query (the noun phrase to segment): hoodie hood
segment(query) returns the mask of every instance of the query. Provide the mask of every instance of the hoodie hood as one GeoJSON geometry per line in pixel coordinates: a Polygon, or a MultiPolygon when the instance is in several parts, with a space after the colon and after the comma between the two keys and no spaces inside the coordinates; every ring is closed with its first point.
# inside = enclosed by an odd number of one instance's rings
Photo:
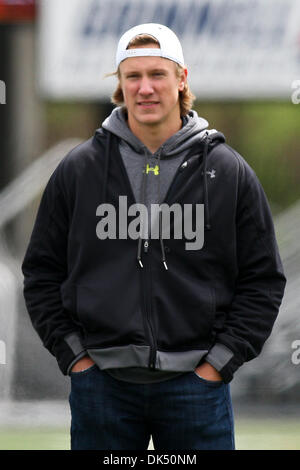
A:
{"type": "MultiPolygon", "coordinates": [[[[183,118],[183,125],[181,129],[167,140],[163,144],[153,155],[155,156],[159,154],[161,159],[172,157],[180,154],[191,147],[198,141],[202,140],[209,123],[203,118],[198,116],[196,111],[192,110],[188,115],[183,118]]],[[[102,125],[102,127],[126,142],[136,153],[145,155],[145,151],[151,154],[151,153],[143,143],[132,133],[127,124],[126,112],[123,108],[119,107],[114,109],[110,115],[105,120],[102,125]]]]}

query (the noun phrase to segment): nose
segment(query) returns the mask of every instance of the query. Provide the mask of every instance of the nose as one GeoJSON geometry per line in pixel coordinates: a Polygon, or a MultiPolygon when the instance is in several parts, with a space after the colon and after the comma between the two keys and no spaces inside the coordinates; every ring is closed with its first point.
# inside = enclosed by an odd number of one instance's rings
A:
{"type": "Polygon", "coordinates": [[[148,95],[152,94],[154,90],[153,89],[151,81],[148,77],[142,77],[140,82],[139,93],[143,95],[148,95]]]}

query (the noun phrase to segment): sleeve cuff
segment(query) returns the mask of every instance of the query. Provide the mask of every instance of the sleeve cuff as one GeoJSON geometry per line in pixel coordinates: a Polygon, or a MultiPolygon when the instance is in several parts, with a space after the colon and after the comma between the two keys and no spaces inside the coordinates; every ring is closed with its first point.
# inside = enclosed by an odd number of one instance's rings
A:
{"type": "Polygon", "coordinates": [[[205,361],[209,363],[218,371],[222,370],[228,363],[232,358],[235,355],[232,351],[222,344],[218,343],[216,343],[210,350],[206,356],[204,357],[205,361]]]}
{"type": "Polygon", "coordinates": [[[73,354],[77,355],[85,349],[81,342],[81,339],[78,333],[74,332],[71,333],[64,337],[64,341],[68,344],[69,348],[72,350],[73,354]]]}
{"type": "Polygon", "coordinates": [[[72,351],[75,356],[67,367],[66,374],[69,375],[72,368],[75,363],[87,354],[87,353],[83,345],[82,346],[80,335],[75,332],[73,332],[65,337],[64,340],[72,351]]]}

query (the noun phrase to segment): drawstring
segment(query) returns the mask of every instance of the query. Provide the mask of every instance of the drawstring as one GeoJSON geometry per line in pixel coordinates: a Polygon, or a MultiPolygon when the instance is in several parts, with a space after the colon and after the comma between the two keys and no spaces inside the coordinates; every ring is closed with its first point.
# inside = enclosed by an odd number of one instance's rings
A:
{"type": "Polygon", "coordinates": [[[141,267],[143,268],[143,265],[141,259],[141,253],[142,239],[140,236],[138,242],[137,258],[137,259],[141,267]]]}
{"type": "Polygon", "coordinates": [[[105,154],[104,165],[104,177],[102,193],[102,202],[105,203],[106,193],[107,184],[108,174],[109,159],[110,155],[110,150],[111,134],[109,131],[107,134],[107,142],[105,154]]]}
{"type": "Polygon", "coordinates": [[[159,211],[159,233],[160,243],[162,255],[162,261],[166,270],[168,270],[165,253],[164,244],[161,232],[161,228],[162,226],[161,221],[162,213],[163,212],[159,211]]]}
{"type": "Polygon", "coordinates": [[[161,250],[162,256],[162,263],[163,263],[166,270],[168,270],[168,267],[166,261],[166,257],[165,252],[164,243],[162,235],[162,213],[160,209],[161,202],[160,185],[161,180],[160,179],[160,160],[162,151],[162,147],[158,157],[159,165],[159,176],[158,174],[159,180],[158,192],[159,198],[159,237],[161,250]]]}
{"type": "Polygon", "coordinates": [[[203,158],[203,177],[204,199],[204,207],[205,229],[207,230],[211,230],[210,219],[209,209],[208,202],[208,198],[207,177],[207,158],[209,145],[211,141],[209,134],[206,131],[206,136],[204,149],[203,158]]]}
{"type": "MultiPolygon", "coordinates": [[[[162,214],[159,207],[159,237],[162,256],[162,262],[166,270],[168,270],[166,259],[164,244],[162,236],[162,214]]],[[[142,182],[141,189],[141,199],[142,203],[145,203],[146,176],[147,151],[145,146],[145,150],[144,169],[142,182]]],[[[143,239],[140,232],[138,243],[137,254],[137,259],[139,264],[143,269],[143,264],[141,259],[142,245],[143,239]]],[[[160,159],[163,148],[162,146],[158,155],[158,165],[159,169],[158,178],[158,197],[159,205],[160,207],[160,201],[161,197],[160,192],[160,159]]],[[[149,241],[145,239],[144,247],[145,245],[145,251],[149,248],[149,241]]]]}
{"type": "MultiPolygon", "coordinates": [[[[145,146],[144,149],[144,169],[142,179],[141,190],[140,199],[143,204],[145,201],[146,178],[146,172],[147,154],[147,150],[145,146]]],[[[141,235],[141,228],[143,227],[143,223],[141,222],[140,228],[140,232],[138,241],[137,258],[139,264],[143,269],[143,265],[141,259],[142,241],[143,239],[141,235]]]]}

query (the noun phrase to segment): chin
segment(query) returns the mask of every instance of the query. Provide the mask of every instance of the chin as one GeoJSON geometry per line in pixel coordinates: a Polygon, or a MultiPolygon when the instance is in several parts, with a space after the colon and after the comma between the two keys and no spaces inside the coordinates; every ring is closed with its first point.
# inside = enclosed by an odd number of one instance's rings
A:
{"type": "Polygon", "coordinates": [[[154,124],[158,123],[162,121],[162,116],[154,115],[156,114],[150,114],[150,113],[147,115],[143,115],[138,117],[139,122],[147,124],[154,124]]]}

